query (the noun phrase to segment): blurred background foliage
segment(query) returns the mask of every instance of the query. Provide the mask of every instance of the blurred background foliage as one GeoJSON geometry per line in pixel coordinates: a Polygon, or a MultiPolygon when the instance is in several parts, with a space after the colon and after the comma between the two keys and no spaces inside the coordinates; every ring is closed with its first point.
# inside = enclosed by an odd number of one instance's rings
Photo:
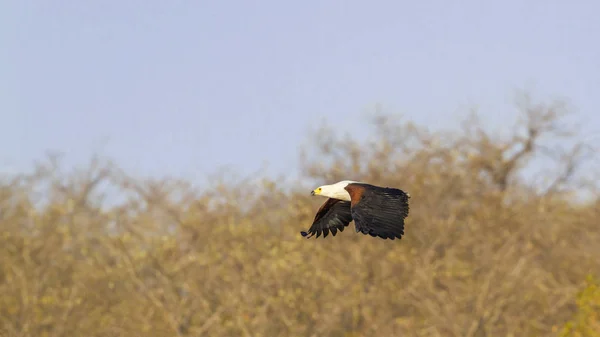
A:
{"type": "Polygon", "coordinates": [[[381,113],[372,120],[372,137],[364,142],[326,127],[313,133],[313,144],[302,152],[302,181],[216,177],[209,188],[194,188],[190,182],[172,178],[150,179],[130,176],[108,160],[94,158],[88,167],[64,173],[58,158],[40,162],[32,172],[2,177],[0,189],[0,336],[332,336],[600,336],[600,207],[598,170],[594,170],[594,144],[580,143],[577,133],[565,126],[566,107],[558,103],[535,103],[522,96],[519,124],[498,128],[503,134],[484,129],[474,115],[464,121],[462,131],[435,132],[381,113]],[[330,183],[346,178],[402,188],[412,195],[405,237],[400,241],[379,240],[347,231],[326,239],[304,240],[298,232],[307,228],[323,199],[311,197],[307,191],[322,183],[330,183]]]}

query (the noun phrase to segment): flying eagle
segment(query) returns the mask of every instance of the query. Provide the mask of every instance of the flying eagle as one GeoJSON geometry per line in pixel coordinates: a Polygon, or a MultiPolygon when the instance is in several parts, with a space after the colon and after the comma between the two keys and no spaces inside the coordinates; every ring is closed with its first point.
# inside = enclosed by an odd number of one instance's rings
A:
{"type": "Polygon", "coordinates": [[[311,191],[311,195],[323,196],[328,198],[319,209],[309,230],[301,232],[302,236],[309,238],[316,234],[317,239],[322,233],[325,238],[330,233],[335,236],[338,230],[342,232],[349,223],[354,220],[356,233],[360,232],[375,237],[386,239],[400,239],[404,233],[404,219],[409,215],[409,194],[399,189],[377,186],[348,180],[344,180],[334,184],[321,186],[311,191]]]}

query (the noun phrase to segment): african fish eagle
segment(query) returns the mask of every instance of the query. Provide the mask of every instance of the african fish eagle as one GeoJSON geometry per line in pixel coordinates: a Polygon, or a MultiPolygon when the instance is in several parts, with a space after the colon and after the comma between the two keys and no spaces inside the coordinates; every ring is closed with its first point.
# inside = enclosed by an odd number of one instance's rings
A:
{"type": "Polygon", "coordinates": [[[321,186],[311,191],[311,195],[323,196],[328,198],[319,209],[309,230],[301,232],[302,236],[309,238],[316,234],[317,239],[321,234],[326,238],[330,231],[334,237],[338,231],[342,231],[354,219],[356,233],[368,234],[373,237],[379,237],[385,239],[400,239],[404,233],[404,221],[409,212],[409,194],[400,189],[376,186],[370,184],[346,180],[334,184],[321,186]]]}

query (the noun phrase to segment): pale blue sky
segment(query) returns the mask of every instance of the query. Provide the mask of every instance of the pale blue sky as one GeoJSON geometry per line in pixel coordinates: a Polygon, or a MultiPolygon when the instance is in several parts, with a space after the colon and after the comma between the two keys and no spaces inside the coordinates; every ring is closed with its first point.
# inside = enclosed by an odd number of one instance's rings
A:
{"type": "Polygon", "coordinates": [[[478,104],[486,114],[490,125],[500,127],[506,118],[492,115],[499,112],[512,113],[512,90],[530,87],[538,98],[568,97],[577,110],[577,119],[585,124],[585,137],[600,141],[600,2],[596,1],[374,1],[141,1],[27,1],[7,0],[0,3],[0,49],[0,164],[10,171],[26,169],[48,150],[65,151],[67,165],[85,164],[95,151],[114,159],[124,168],[138,174],[187,176],[200,179],[226,165],[243,174],[255,171],[267,162],[270,174],[298,169],[298,146],[307,141],[308,131],[326,120],[344,130],[356,131],[365,125],[364,113],[378,103],[410,120],[435,128],[456,125],[457,112],[464,112],[469,104],[478,104]]]}

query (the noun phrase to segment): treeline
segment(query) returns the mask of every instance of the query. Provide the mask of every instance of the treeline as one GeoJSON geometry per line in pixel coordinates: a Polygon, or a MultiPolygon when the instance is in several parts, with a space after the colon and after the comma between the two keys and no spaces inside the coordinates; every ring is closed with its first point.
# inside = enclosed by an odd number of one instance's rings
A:
{"type": "Polygon", "coordinates": [[[373,138],[362,142],[323,130],[301,165],[306,179],[318,184],[350,179],[403,188],[411,194],[411,212],[406,224],[406,236],[400,241],[381,240],[345,231],[334,237],[305,240],[298,233],[310,224],[322,199],[312,198],[305,192],[314,186],[299,182],[296,190],[286,190],[273,179],[238,181],[217,180],[207,189],[193,188],[189,182],[172,179],[142,179],[129,176],[107,161],[93,160],[89,167],[73,172],[62,172],[60,162],[51,160],[38,164],[33,172],[3,177],[0,187],[0,336],[46,337],[71,336],[429,336],[598,336],[600,321],[599,295],[600,259],[600,202],[596,172],[581,171],[592,152],[573,135],[560,128],[565,108],[558,104],[537,104],[527,101],[519,106],[522,118],[519,125],[501,131],[511,134],[502,138],[483,128],[474,118],[466,119],[461,132],[435,132],[382,115],[373,120],[373,138]],[[546,161],[535,181],[525,175],[535,159],[546,161]],[[576,196],[584,191],[593,196],[582,202],[576,196]],[[105,204],[117,192],[122,201],[105,204]]]}

